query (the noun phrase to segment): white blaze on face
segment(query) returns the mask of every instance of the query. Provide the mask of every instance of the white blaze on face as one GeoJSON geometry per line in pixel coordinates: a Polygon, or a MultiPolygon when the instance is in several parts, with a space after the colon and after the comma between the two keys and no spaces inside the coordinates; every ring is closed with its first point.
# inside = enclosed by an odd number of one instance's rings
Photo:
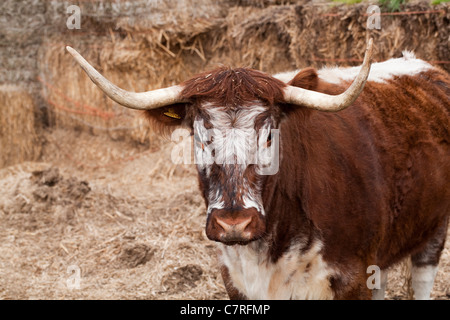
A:
{"type": "Polygon", "coordinates": [[[261,193],[261,189],[257,187],[255,188],[249,188],[248,183],[244,182],[244,187],[247,192],[243,195],[242,199],[243,203],[243,207],[246,209],[252,208],[256,208],[258,212],[259,212],[263,215],[265,215],[265,213],[264,208],[262,204],[261,193]]]}
{"type": "Polygon", "coordinates": [[[266,142],[270,132],[272,119],[266,119],[261,130],[255,130],[255,119],[268,109],[259,103],[255,103],[252,107],[238,108],[234,112],[221,107],[216,107],[211,104],[206,104],[201,107],[209,114],[210,129],[205,129],[205,120],[198,117],[194,122],[195,156],[200,175],[205,175],[209,181],[208,200],[209,206],[207,210],[208,214],[214,209],[222,209],[226,206],[247,208],[254,208],[264,215],[264,209],[262,203],[260,186],[250,183],[244,174],[249,164],[254,164],[257,174],[259,165],[257,160],[261,157],[266,165],[267,159],[262,141],[266,142]],[[235,188],[236,194],[241,195],[229,200],[231,203],[224,204],[223,193],[225,188],[235,188]],[[225,182],[216,181],[212,175],[213,164],[226,178],[225,182]]]}
{"type": "Polygon", "coordinates": [[[215,136],[215,162],[218,164],[229,164],[233,165],[237,164],[242,166],[242,170],[246,168],[248,164],[256,162],[255,155],[257,139],[257,133],[255,129],[255,118],[267,109],[260,105],[255,105],[249,108],[241,109],[235,112],[227,112],[222,108],[205,108],[210,116],[210,122],[217,134],[217,139],[215,136]]]}
{"type": "Polygon", "coordinates": [[[207,215],[209,215],[213,209],[223,209],[225,206],[225,204],[223,200],[222,201],[222,196],[218,190],[215,191],[211,190],[209,194],[209,205],[207,211],[207,215]]]}

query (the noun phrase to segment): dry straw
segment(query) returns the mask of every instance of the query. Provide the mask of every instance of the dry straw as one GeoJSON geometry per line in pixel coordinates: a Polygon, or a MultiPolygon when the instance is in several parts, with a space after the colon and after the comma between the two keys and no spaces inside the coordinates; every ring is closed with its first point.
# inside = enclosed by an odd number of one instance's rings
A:
{"type": "Polygon", "coordinates": [[[40,155],[42,146],[35,128],[34,106],[32,97],[24,90],[20,87],[12,85],[2,85],[0,88],[0,168],[12,164],[28,160],[36,160],[40,155]]]}
{"type": "MultiPolygon", "coordinates": [[[[65,45],[70,44],[79,51],[110,80],[127,90],[144,91],[182,82],[194,74],[221,65],[252,67],[269,73],[273,73],[311,66],[318,67],[328,64],[355,65],[361,63],[368,35],[375,40],[375,61],[401,56],[401,52],[406,49],[415,51],[418,57],[431,61],[440,61],[448,59],[448,46],[449,26],[444,21],[450,17],[448,6],[433,6],[435,13],[410,15],[382,16],[381,30],[366,30],[366,4],[352,6],[276,5],[279,1],[214,2],[202,0],[185,0],[180,2],[157,1],[158,6],[146,7],[139,1],[130,9],[117,17],[91,14],[85,19],[81,30],[71,32],[64,29],[51,33],[44,43],[40,64],[42,79],[57,88],[63,95],[45,85],[43,94],[51,111],[51,118],[57,127],[83,128],[99,134],[108,134],[115,139],[129,138],[142,143],[159,138],[152,135],[139,112],[125,110],[105,97],[92,83],[64,50],[65,45]],[[110,117],[102,117],[88,110],[97,107],[102,113],[115,115],[110,117]],[[113,130],[126,126],[130,130],[113,130]]],[[[418,3],[405,6],[404,11],[430,11],[430,4],[418,3]]],[[[81,3],[83,12],[94,10],[92,2],[81,3]]],[[[447,69],[450,65],[442,64],[447,69]]]]}

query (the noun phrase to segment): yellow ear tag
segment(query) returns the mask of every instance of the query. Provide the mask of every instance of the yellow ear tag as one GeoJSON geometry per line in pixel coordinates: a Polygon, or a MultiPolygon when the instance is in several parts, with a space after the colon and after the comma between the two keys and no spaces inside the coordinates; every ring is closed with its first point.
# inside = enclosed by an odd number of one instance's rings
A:
{"type": "Polygon", "coordinates": [[[181,119],[180,115],[178,115],[178,114],[174,112],[173,108],[168,108],[168,110],[163,114],[169,117],[177,119],[181,119]]]}

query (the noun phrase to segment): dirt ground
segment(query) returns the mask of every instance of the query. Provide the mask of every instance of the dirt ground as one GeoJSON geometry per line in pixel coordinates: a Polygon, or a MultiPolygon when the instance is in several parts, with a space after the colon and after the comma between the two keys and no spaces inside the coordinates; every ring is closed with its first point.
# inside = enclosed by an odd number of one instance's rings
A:
{"type": "MultiPolygon", "coordinates": [[[[42,162],[29,162],[5,168],[0,171],[0,299],[227,299],[215,256],[215,244],[207,239],[204,231],[205,207],[198,190],[194,166],[173,165],[170,160],[171,144],[155,139],[149,149],[121,141],[113,141],[109,137],[57,130],[47,134],[42,162]]],[[[450,241],[447,241],[432,295],[432,299],[450,299],[450,241]]],[[[393,269],[389,276],[387,299],[407,299],[404,277],[405,263],[393,269]]]]}

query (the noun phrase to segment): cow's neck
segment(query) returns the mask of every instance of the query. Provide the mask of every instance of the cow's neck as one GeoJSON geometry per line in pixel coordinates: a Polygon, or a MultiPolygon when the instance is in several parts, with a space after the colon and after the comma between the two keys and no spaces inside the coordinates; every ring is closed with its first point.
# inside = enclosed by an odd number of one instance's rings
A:
{"type": "MultiPolygon", "coordinates": [[[[338,115],[309,114],[298,111],[290,114],[288,123],[281,126],[280,135],[281,143],[280,166],[278,173],[266,178],[262,195],[266,217],[266,233],[263,238],[248,245],[228,247],[221,245],[221,260],[228,269],[232,283],[241,292],[249,298],[277,298],[286,299],[290,298],[301,299],[309,298],[318,299],[333,297],[332,288],[336,286],[335,279],[342,279],[342,271],[337,264],[329,265],[331,252],[322,249],[325,244],[332,249],[336,247],[324,233],[322,227],[328,222],[327,218],[337,210],[336,203],[343,207],[342,203],[343,199],[331,199],[324,195],[328,189],[334,187],[335,180],[343,184],[351,180],[351,172],[344,167],[337,167],[334,156],[344,157],[341,146],[335,143],[335,136],[343,131],[342,126],[346,127],[351,120],[345,119],[338,115]],[[290,263],[297,266],[304,266],[295,270],[289,268],[290,263]]],[[[346,148],[351,149],[355,147],[351,142],[346,142],[346,148]]],[[[352,160],[345,157],[345,164],[352,160]]]]}
{"type": "Polygon", "coordinates": [[[328,299],[333,298],[330,281],[338,272],[324,262],[322,248],[323,243],[320,234],[305,209],[304,201],[305,193],[304,176],[302,164],[306,161],[306,146],[301,145],[300,139],[293,139],[286,135],[282,138],[297,142],[295,148],[291,145],[284,145],[281,150],[288,150],[281,153],[280,169],[277,174],[266,178],[263,194],[267,228],[265,237],[244,246],[227,246],[220,244],[220,261],[227,267],[229,275],[234,287],[247,297],[253,299],[328,299]],[[295,158],[297,162],[290,161],[295,158]]]}
{"type": "Polygon", "coordinates": [[[267,177],[263,190],[264,208],[266,212],[266,225],[267,227],[265,240],[270,243],[270,249],[268,253],[271,259],[275,262],[292,246],[301,243],[297,248],[301,251],[306,251],[312,246],[315,241],[321,241],[320,235],[307,211],[307,206],[305,202],[308,196],[307,175],[306,171],[308,158],[312,156],[309,150],[310,146],[303,144],[303,139],[299,139],[303,134],[303,138],[307,133],[300,131],[306,127],[309,120],[309,111],[306,111],[307,115],[299,114],[296,121],[306,123],[302,126],[290,126],[290,130],[284,130],[281,127],[281,142],[280,167],[278,173],[267,177]],[[291,130],[296,127],[298,131],[291,130]]]}

